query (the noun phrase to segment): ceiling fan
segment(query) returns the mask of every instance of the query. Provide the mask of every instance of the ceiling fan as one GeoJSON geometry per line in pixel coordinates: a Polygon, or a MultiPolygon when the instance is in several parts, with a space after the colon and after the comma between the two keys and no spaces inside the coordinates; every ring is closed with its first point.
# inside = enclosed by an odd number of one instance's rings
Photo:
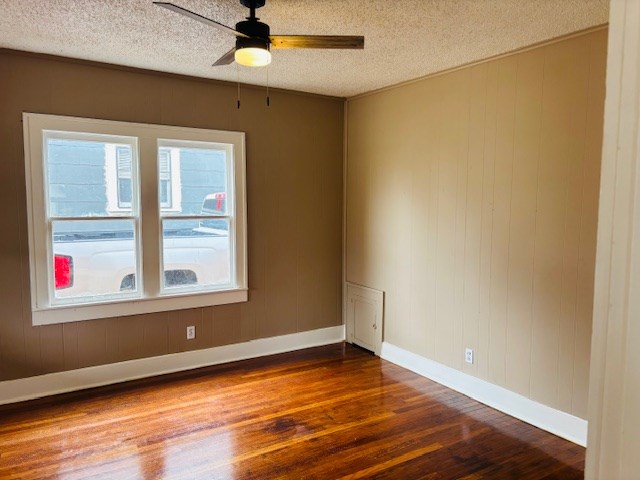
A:
{"type": "Polygon", "coordinates": [[[271,61],[270,48],[282,49],[286,48],[345,49],[364,49],[364,36],[295,35],[271,35],[269,25],[260,21],[255,15],[255,10],[265,5],[266,0],[240,0],[240,4],[250,9],[250,15],[243,21],[237,22],[235,29],[169,2],[153,2],[154,4],[208,25],[235,36],[236,40],[236,45],[215,62],[213,66],[227,65],[233,63],[234,59],[238,64],[248,66],[267,66],[271,61]]]}

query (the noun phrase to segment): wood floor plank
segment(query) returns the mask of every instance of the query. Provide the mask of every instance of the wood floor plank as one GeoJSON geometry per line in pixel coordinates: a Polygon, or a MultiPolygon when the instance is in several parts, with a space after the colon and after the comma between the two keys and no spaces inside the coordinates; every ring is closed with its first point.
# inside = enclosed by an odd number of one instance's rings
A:
{"type": "Polygon", "coordinates": [[[357,479],[361,478],[416,479],[494,479],[583,478],[585,449],[538,429],[345,343],[173,374],[0,407],[0,479],[172,479],[357,479]]]}

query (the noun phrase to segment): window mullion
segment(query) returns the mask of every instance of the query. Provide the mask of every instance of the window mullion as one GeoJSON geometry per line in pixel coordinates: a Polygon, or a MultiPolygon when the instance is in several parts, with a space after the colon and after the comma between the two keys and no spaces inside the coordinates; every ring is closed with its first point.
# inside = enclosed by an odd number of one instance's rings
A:
{"type": "Polygon", "coordinates": [[[145,213],[139,215],[141,237],[138,241],[141,248],[142,258],[141,273],[142,278],[140,283],[145,297],[155,297],[159,295],[161,287],[161,280],[160,276],[161,268],[160,256],[162,249],[161,245],[162,239],[160,220],[157,162],[157,147],[155,137],[141,137],[139,144],[139,188],[140,210],[145,213]]]}
{"type": "Polygon", "coordinates": [[[135,218],[135,216],[129,215],[112,215],[108,216],[58,216],[48,217],[49,222],[62,221],[102,221],[125,220],[131,220],[135,218]]]}
{"type": "Polygon", "coordinates": [[[53,220],[49,217],[46,222],[46,256],[47,266],[45,271],[46,273],[46,277],[38,279],[41,284],[38,294],[43,298],[38,298],[38,304],[49,304],[51,299],[55,299],[55,288],[54,283],[49,279],[53,279],[54,271],[54,264],[53,262],[54,256],[52,240],[53,236],[53,220]],[[47,293],[47,298],[44,298],[43,292],[47,293]]]}
{"type": "Polygon", "coordinates": [[[230,219],[233,217],[230,215],[216,215],[210,214],[188,215],[169,215],[163,214],[162,217],[165,220],[192,220],[215,219],[230,219]]]}

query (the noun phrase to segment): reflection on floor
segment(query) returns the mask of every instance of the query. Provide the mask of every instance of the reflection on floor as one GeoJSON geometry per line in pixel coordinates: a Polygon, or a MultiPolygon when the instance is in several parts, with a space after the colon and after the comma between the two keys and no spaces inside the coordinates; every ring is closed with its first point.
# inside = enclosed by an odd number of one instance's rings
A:
{"type": "Polygon", "coordinates": [[[341,478],[438,479],[583,479],[585,449],[474,401],[469,398],[351,346],[339,344],[202,369],[0,407],[0,478],[119,479],[261,479],[284,478],[334,479],[341,478]]]}

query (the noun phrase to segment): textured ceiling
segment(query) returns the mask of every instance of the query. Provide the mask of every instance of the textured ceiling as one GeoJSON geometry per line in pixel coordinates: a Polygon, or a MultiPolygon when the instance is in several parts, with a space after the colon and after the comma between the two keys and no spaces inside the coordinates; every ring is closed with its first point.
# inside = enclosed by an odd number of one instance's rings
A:
{"type": "MultiPolygon", "coordinates": [[[[267,0],[266,6],[258,10],[258,16],[271,26],[271,34],[328,34],[365,36],[365,50],[275,50],[268,72],[270,86],[336,96],[348,97],[417,78],[607,22],[609,0],[267,0]]],[[[268,69],[231,66],[210,67],[214,61],[233,46],[235,37],[153,5],[151,0],[0,0],[0,47],[51,54],[202,77],[266,85],[268,69]]],[[[236,0],[170,0],[181,6],[230,26],[243,19],[248,11],[236,0]]]]}

